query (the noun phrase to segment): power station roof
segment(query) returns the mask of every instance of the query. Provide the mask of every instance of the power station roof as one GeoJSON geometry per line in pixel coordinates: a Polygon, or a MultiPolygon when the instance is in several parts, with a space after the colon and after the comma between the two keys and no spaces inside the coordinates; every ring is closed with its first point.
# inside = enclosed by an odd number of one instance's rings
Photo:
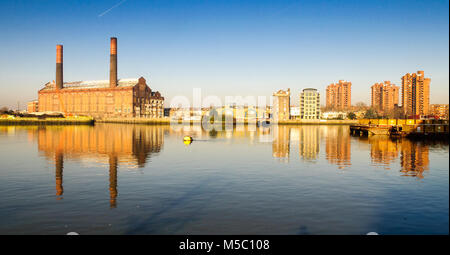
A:
{"type": "MultiPolygon", "coordinates": [[[[63,87],[65,89],[82,89],[103,88],[108,88],[109,86],[109,80],[91,80],[89,81],[82,81],[68,82],[64,82],[63,87]]],[[[118,87],[128,87],[135,86],[139,82],[137,78],[133,78],[129,79],[119,79],[118,82],[118,87]]],[[[53,82],[50,82],[46,84],[44,89],[54,89],[55,85],[53,82]]]]}

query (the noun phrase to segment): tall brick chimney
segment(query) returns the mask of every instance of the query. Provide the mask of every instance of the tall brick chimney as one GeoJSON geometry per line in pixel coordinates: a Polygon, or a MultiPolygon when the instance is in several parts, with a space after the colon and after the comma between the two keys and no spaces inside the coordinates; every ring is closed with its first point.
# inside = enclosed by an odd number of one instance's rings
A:
{"type": "Polygon", "coordinates": [[[115,37],[111,37],[110,48],[110,88],[115,88],[117,85],[117,38],[115,37]]]}
{"type": "Polygon", "coordinates": [[[62,89],[63,87],[63,45],[57,45],[56,48],[56,89],[62,89]]]}

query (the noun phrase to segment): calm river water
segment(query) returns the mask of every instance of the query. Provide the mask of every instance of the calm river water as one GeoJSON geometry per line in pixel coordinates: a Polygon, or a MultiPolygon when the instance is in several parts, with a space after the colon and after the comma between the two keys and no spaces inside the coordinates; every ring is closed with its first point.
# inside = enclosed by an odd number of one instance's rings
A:
{"type": "Polygon", "coordinates": [[[168,126],[98,124],[94,126],[58,126],[36,127],[10,126],[0,128],[0,234],[65,234],[73,231],[82,234],[365,234],[373,231],[383,234],[449,234],[449,143],[429,142],[415,142],[405,139],[395,141],[383,136],[351,137],[347,126],[273,126],[269,128],[252,130],[246,127],[225,131],[205,131],[198,127],[185,127],[175,130],[168,126]],[[196,140],[189,146],[183,143],[183,135],[192,135],[196,140]]]}

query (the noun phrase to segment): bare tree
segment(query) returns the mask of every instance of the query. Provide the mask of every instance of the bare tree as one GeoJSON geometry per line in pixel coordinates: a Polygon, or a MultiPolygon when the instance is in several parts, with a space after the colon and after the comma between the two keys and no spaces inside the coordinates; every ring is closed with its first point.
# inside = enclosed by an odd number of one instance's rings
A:
{"type": "Polygon", "coordinates": [[[376,110],[377,109],[372,108],[368,108],[370,109],[367,109],[364,115],[364,118],[369,119],[376,119],[380,117],[381,117],[376,110]]]}
{"type": "Polygon", "coordinates": [[[389,110],[386,114],[387,117],[389,118],[393,118],[398,119],[405,118],[405,115],[401,107],[394,107],[393,109],[389,110]]]}
{"type": "Polygon", "coordinates": [[[8,107],[5,106],[0,108],[0,113],[4,114],[9,112],[9,111],[8,107]]]}
{"type": "Polygon", "coordinates": [[[367,105],[363,102],[357,102],[355,105],[356,111],[366,110],[368,109],[367,105]]]}

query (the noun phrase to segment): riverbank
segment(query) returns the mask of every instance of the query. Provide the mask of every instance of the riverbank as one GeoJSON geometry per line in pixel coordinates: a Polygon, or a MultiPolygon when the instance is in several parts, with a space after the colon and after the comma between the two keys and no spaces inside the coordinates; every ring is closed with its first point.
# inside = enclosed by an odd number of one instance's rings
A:
{"type": "Polygon", "coordinates": [[[94,119],[90,117],[74,117],[76,116],[71,117],[59,118],[55,117],[55,118],[50,117],[50,118],[27,117],[18,117],[11,116],[4,118],[0,118],[0,125],[94,125],[94,119]]]}
{"type": "Polygon", "coordinates": [[[168,118],[159,118],[155,119],[149,118],[105,118],[103,119],[96,119],[95,122],[98,123],[109,123],[130,124],[140,124],[159,125],[167,125],[171,123],[170,119],[168,118]]]}
{"type": "Polygon", "coordinates": [[[357,124],[358,122],[358,120],[288,120],[284,121],[279,121],[278,124],[281,125],[350,125],[357,124]]]}
{"type": "MultiPolygon", "coordinates": [[[[195,120],[175,121],[168,118],[157,119],[141,118],[107,118],[103,119],[96,119],[96,123],[111,123],[134,124],[159,124],[164,125],[173,123],[184,124],[201,124],[201,120],[195,120]]],[[[356,120],[289,120],[285,121],[281,121],[277,123],[279,125],[349,125],[356,124],[359,122],[356,120]]],[[[246,125],[256,123],[255,121],[235,121],[234,124],[244,124],[246,125]]],[[[222,122],[216,123],[214,124],[219,124],[222,122]]],[[[275,124],[273,121],[272,124],[275,124]]]]}

